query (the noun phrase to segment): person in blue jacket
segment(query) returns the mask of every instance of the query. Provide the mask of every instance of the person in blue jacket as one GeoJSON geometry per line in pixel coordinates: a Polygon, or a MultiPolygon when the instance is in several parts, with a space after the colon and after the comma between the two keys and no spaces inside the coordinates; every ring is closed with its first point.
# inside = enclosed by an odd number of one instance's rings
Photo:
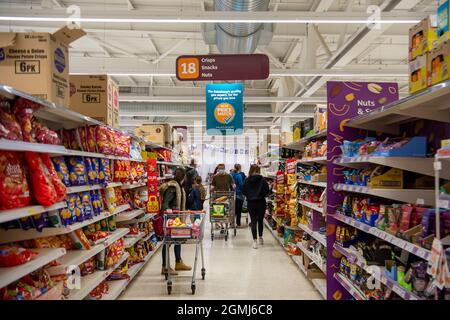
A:
{"type": "Polygon", "coordinates": [[[241,227],[241,217],[242,209],[244,201],[244,196],[242,192],[242,187],[243,187],[246,176],[245,175],[241,170],[241,165],[239,164],[235,164],[234,168],[234,172],[232,175],[234,182],[236,186],[236,200],[235,205],[236,221],[236,225],[237,227],[241,227]]]}

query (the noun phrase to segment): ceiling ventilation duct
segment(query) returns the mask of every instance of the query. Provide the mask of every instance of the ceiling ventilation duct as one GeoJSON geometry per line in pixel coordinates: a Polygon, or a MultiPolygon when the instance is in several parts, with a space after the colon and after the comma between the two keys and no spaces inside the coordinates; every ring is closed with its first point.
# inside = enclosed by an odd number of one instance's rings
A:
{"type": "MultiPolygon", "coordinates": [[[[257,45],[265,45],[269,44],[273,35],[273,24],[251,23],[217,23],[215,24],[202,24],[202,30],[203,36],[206,44],[216,44],[219,50],[223,54],[252,54],[256,49],[257,45]]],[[[236,11],[243,12],[264,11],[268,10],[270,0],[214,0],[214,7],[215,11],[236,11]]]]}

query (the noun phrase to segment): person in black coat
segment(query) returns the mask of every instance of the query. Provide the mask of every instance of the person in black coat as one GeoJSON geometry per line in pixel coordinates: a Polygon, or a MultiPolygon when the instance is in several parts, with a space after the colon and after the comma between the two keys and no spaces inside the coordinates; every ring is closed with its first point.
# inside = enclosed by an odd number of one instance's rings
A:
{"type": "Polygon", "coordinates": [[[249,177],[244,182],[242,190],[243,195],[247,198],[247,205],[251,220],[251,228],[253,239],[253,248],[258,249],[258,235],[259,237],[259,243],[261,246],[264,242],[262,237],[263,235],[263,221],[266,209],[266,201],[265,197],[270,193],[270,187],[262,175],[261,177],[259,165],[251,165],[249,172],[249,177]]]}

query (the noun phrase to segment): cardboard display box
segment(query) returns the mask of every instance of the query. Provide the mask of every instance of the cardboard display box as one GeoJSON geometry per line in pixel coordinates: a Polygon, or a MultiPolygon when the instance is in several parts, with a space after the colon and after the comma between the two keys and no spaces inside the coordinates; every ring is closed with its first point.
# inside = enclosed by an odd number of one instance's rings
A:
{"type": "Polygon", "coordinates": [[[437,38],[439,43],[442,43],[450,39],[449,24],[450,15],[449,12],[450,9],[449,4],[449,0],[439,0],[439,6],[437,10],[437,38]]]}
{"type": "Polygon", "coordinates": [[[286,145],[293,142],[293,132],[283,132],[281,135],[281,145],[286,145]]]}
{"type": "Polygon", "coordinates": [[[54,103],[60,106],[68,107],[70,102],[69,89],[69,54],[68,45],[86,34],[82,29],[70,29],[65,27],[52,34],[48,33],[0,33],[0,73],[1,83],[15,88],[37,97],[54,103]]]}
{"type": "Polygon", "coordinates": [[[436,16],[431,16],[424,19],[416,25],[409,29],[409,59],[410,61],[421,55],[425,54],[430,51],[437,46],[437,35],[436,20],[436,16]]]}
{"type": "Polygon", "coordinates": [[[116,128],[120,125],[118,124],[119,117],[118,113],[119,109],[119,89],[116,83],[107,75],[72,75],[70,78],[70,109],[95,119],[116,128]]]}
{"type": "Polygon", "coordinates": [[[169,124],[146,124],[139,127],[135,128],[134,133],[144,139],[144,141],[151,142],[164,146],[168,147],[172,147],[172,130],[169,124]]]}
{"type": "Polygon", "coordinates": [[[428,67],[428,54],[420,56],[410,62],[409,63],[409,93],[414,93],[424,89],[428,87],[428,81],[427,79],[428,75],[427,71],[428,67]]]}
{"type": "Polygon", "coordinates": [[[429,54],[428,61],[428,85],[431,86],[446,80],[450,78],[449,74],[450,60],[450,40],[441,44],[436,48],[432,50],[429,54]]]}

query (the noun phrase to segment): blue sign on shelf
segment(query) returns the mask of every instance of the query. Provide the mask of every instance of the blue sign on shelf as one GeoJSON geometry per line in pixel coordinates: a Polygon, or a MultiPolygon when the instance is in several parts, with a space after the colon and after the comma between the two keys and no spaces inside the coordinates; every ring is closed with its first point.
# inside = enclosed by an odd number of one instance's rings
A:
{"type": "Polygon", "coordinates": [[[208,135],[238,135],[243,133],[243,86],[240,82],[239,84],[206,84],[206,129],[208,135]]]}

